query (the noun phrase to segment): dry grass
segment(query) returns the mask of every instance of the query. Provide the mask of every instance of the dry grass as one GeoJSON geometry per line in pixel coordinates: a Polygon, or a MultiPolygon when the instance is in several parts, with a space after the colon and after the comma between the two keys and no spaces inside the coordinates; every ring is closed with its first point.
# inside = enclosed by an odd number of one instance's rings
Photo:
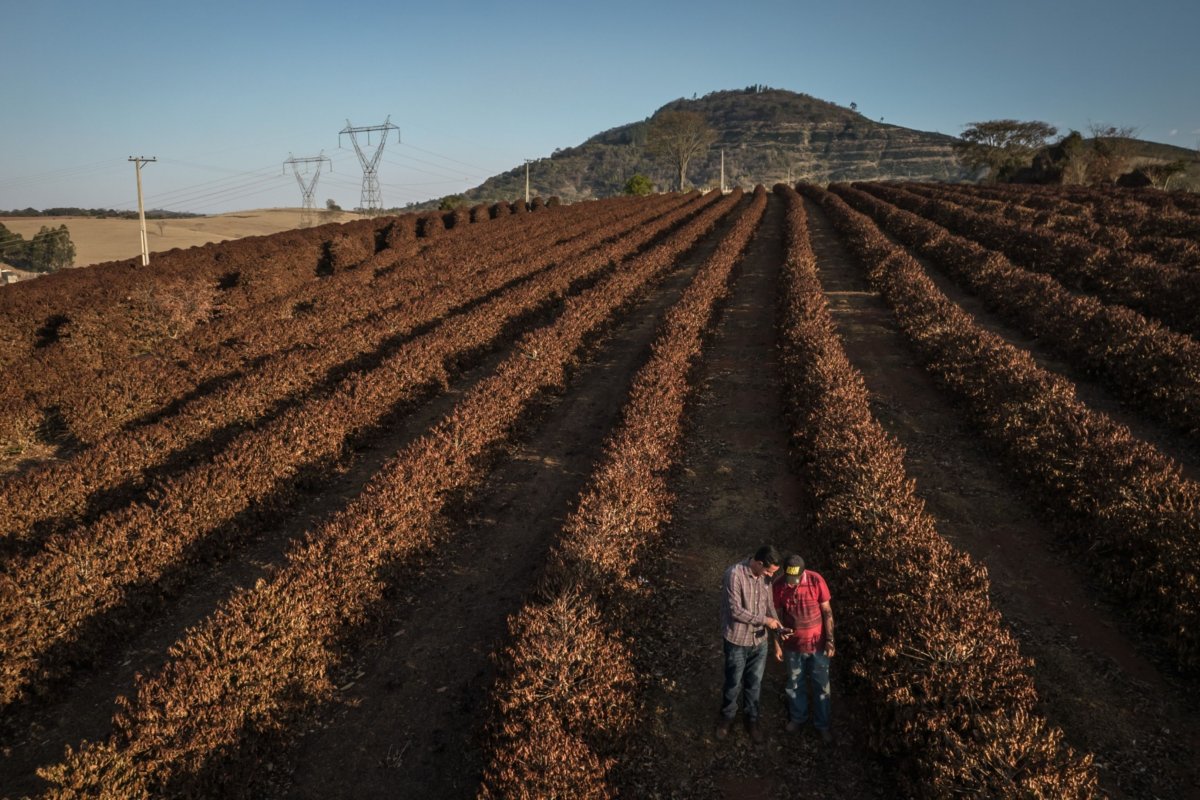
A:
{"type": "MultiPolygon", "coordinates": [[[[147,220],[147,232],[151,253],[202,245],[208,243],[276,233],[297,228],[301,222],[301,210],[294,208],[240,211],[217,215],[182,219],[147,220]]],[[[0,217],[0,223],[29,240],[42,226],[55,227],[66,224],[77,251],[75,267],[139,256],[139,222],[135,219],[100,219],[85,217],[0,217]]],[[[322,212],[316,215],[317,223],[348,222],[363,216],[352,212],[334,212],[330,216],[322,212]]]]}

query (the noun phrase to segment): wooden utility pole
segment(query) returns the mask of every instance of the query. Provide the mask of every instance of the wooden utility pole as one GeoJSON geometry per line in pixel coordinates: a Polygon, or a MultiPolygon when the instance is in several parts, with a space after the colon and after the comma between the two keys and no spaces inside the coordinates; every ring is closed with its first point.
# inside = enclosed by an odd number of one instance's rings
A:
{"type": "Polygon", "coordinates": [[[135,168],[137,183],[138,205],[139,216],[142,265],[146,267],[149,263],[148,241],[146,227],[141,176],[141,169],[143,164],[156,162],[156,157],[147,158],[141,157],[129,157],[128,161],[135,163],[135,168]]]}
{"type": "Polygon", "coordinates": [[[525,159],[525,200],[527,207],[530,200],[530,188],[529,165],[534,159],[525,159]]]}
{"type": "Polygon", "coordinates": [[[724,148],[721,151],[720,186],[723,195],[725,192],[725,157],[724,148]]]}

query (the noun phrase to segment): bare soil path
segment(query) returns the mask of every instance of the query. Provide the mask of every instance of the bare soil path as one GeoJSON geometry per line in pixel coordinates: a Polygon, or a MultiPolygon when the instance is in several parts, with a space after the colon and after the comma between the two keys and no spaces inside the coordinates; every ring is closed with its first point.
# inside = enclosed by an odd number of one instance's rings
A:
{"type": "MultiPolygon", "coordinates": [[[[271,501],[248,517],[260,526],[253,539],[207,553],[214,566],[155,612],[153,620],[129,630],[126,640],[108,647],[91,669],[83,670],[51,698],[31,704],[0,724],[0,797],[19,797],[48,788],[35,773],[36,767],[61,760],[65,747],[109,736],[116,696],[134,694],[136,674],[156,674],[166,661],[168,648],[215,610],[235,590],[250,587],[284,561],[290,544],[342,508],[362,490],[384,463],[448,413],[465,394],[509,353],[507,347],[474,354],[458,366],[463,370],[447,391],[398,408],[377,430],[361,436],[339,462],[316,466],[298,487],[299,496],[283,504],[271,501]]],[[[704,253],[713,247],[725,229],[723,225],[700,244],[671,277],[629,312],[631,330],[618,335],[610,345],[609,392],[622,393],[635,367],[615,366],[623,357],[639,360],[661,310],[674,300],[704,253]]],[[[503,479],[514,496],[522,493],[523,480],[538,488],[548,483],[563,491],[575,484],[564,475],[590,469],[586,454],[572,455],[578,462],[568,470],[546,445],[546,457],[524,453],[516,461],[538,461],[520,474],[503,479]]],[[[463,525],[470,538],[464,552],[480,554],[485,565],[509,558],[505,551],[492,553],[493,544],[474,528],[485,527],[478,520],[463,525]]],[[[569,392],[561,404],[591,403],[590,413],[616,413],[625,396],[579,397],[569,392]]],[[[581,444],[602,438],[605,431],[589,432],[594,420],[559,436],[581,444]]],[[[264,770],[264,786],[289,781],[286,762],[264,770]]],[[[401,644],[427,650],[427,631],[414,629],[401,644]]],[[[548,308],[519,324],[524,328],[546,322],[558,311],[548,308]]],[[[437,640],[437,647],[449,655],[460,640],[452,632],[437,640]]],[[[324,766],[343,779],[357,774],[341,772],[337,761],[324,761],[324,766]]],[[[422,664],[426,680],[434,681],[442,667],[422,664]]],[[[414,592],[398,592],[397,607],[410,605],[414,592]]],[[[513,580],[513,591],[525,591],[533,579],[513,580]]],[[[504,614],[489,638],[504,635],[504,614]]],[[[560,518],[574,494],[551,512],[560,518]]],[[[535,562],[520,565],[529,572],[542,561],[539,550],[535,562]]],[[[476,569],[473,564],[449,564],[450,569],[476,569]]],[[[485,594],[469,601],[487,604],[485,594]]],[[[520,523],[541,517],[514,517],[520,523]]],[[[491,572],[486,567],[477,573],[485,577],[491,572]]],[[[420,570],[414,570],[414,581],[420,580],[420,570]]],[[[512,497],[496,504],[512,504],[512,497]]]]}
{"type": "MultiPolygon", "coordinates": [[[[982,327],[1030,353],[1040,367],[1070,380],[1074,385],[1079,400],[1091,408],[1107,415],[1117,422],[1129,428],[1133,436],[1153,446],[1179,464],[1184,476],[1191,480],[1200,480],[1200,433],[1190,437],[1154,420],[1132,408],[1086,371],[1052,352],[1041,339],[1026,334],[989,309],[984,301],[957,283],[929,261],[910,249],[910,254],[922,264],[927,274],[942,292],[972,315],[982,327]]],[[[881,231],[899,246],[904,246],[881,227],[881,231]]]]}
{"type": "Polygon", "coordinates": [[[417,568],[395,599],[393,617],[374,643],[362,652],[355,671],[348,675],[343,705],[326,715],[286,757],[289,776],[272,789],[273,796],[295,798],[475,797],[484,766],[480,745],[494,673],[490,655],[505,638],[507,617],[519,610],[543,567],[545,556],[601,454],[602,445],[618,419],[634,374],[644,361],[662,314],[674,303],[699,266],[725,234],[732,214],[684,258],[669,278],[634,307],[611,333],[593,346],[590,356],[580,365],[565,392],[548,400],[527,424],[521,440],[469,502],[465,518],[450,523],[461,527],[453,549],[437,553],[430,562],[417,568]]]}
{"type": "Polygon", "coordinates": [[[65,746],[75,746],[81,741],[102,739],[110,733],[115,697],[134,695],[136,674],[156,674],[166,661],[168,648],[215,610],[232,592],[249,587],[284,563],[289,546],[306,531],[314,529],[356,497],[384,463],[435,424],[508,353],[502,349],[477,360],[452,381],[448,391],[398,410],[376,432],[363,435],[337,464],[326,464],[300,483],[300,496],[283,506],[252,515],[261,525],[255,536],[232,551],[210,553],[215,566],[157,612],[153,621],[130,631],[126,641],[114,645],[96,661],[98,666],[79,674],[77,680],[49,701],[35,704],[4,724],[4,747],[0,756],[0,785],[6,798],[46,787],[33,773],[37,766],[60,760],[65,746]]]}
{"type": "MultiPolygon", "coordinates": [[[[633,756],[621,768],[623,786],[637,788],[629,796],[740,798],[775,798],[796,795],[850,798],[887,797],[890,792],[880,764],[866,750],[855,697],[846,694],[837,657],[833,679],[835,746],[824,747],[810,727],[804,734],[786,734],[782,667],[772,659],[765,670],[761,715],[767,742],[754,747],[739,724],[724,742],[713,739],[722,683],[723,664],[719,627],[719,599],[724,570],[765,543],[804,553],[819,572],[818,544],[805,537],[803,488],[789,468],[789,436],[776,357],[775,307],[782,256],[783,203],[772,194],[764,220],[741,265],[732,294],[697,370],[689,429],[674,489],[679,497],[659,578],[662,613],[647,621],[645,652],[661,653],[658,662],[642,665],[656,679],[647,702],[652,722],[640,736],[633,756]]],[[[831,586],[836,614],[838,587],[831,586]]]]}
{"type": "MultiPolygon", "coordinates": [[[[974,432],[913,355],[882,298],[869,287],[859,264],[844,250],[818,205],[805,201],[819,270],[840,333],[852,362],[862,371],[873,398],[873,410],[884,426],[907,449],[906,465],[943,536],[987,566],[992,584],[992,599],[1019,639],[1024,652],[1036,660],[1034,675],[1046,718],[1062,729],[1072,746],[1094,753],[1103,790],[1116,798],[1200,797],[1200,771],[1194,758],[1200,741],[1200,722],[1195,693],[1156,665],[1145,644],[1059,545],[1054,534],[1026,504],[996,456],[987,452],[974,432]]],[[[947,281],[938,281],[943,290],[1002,336],[1011,334],[947,281]]]]}

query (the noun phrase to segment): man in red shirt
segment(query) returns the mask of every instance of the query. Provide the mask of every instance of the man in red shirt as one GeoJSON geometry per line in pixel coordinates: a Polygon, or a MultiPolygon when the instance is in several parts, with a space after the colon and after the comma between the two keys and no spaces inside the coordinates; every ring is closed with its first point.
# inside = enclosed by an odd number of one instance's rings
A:
{"type": "Polygon", "coordinates": [[[829,669],[830,659],[835,654],[833,617],[828,587],[821,575],[805,568],[805,562],[798,554],[788,557],[773,587],[773,601],[783,627],[793,631],[784,639],[775,638],[775,659],[785,662],[788,677],[785,688],[789,711],[788,732],[799,731],[808,720],[808,681],[812,683],[814,691],[813,725],[826,743],[832,743],[829,669]]]}

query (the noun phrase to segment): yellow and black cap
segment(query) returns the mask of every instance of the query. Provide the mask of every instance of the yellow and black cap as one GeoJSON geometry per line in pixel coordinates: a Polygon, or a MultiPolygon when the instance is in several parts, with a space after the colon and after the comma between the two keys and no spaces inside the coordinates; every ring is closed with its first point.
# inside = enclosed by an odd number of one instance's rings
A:
{"type": "Polygon", "coordinates": [[[786,577],[787,583],[791,585],[795,585],[799,583],[805,570],[805,563],[803,558],[798,555],[791,555],[786,560],[784,569],[786,577]]]}

